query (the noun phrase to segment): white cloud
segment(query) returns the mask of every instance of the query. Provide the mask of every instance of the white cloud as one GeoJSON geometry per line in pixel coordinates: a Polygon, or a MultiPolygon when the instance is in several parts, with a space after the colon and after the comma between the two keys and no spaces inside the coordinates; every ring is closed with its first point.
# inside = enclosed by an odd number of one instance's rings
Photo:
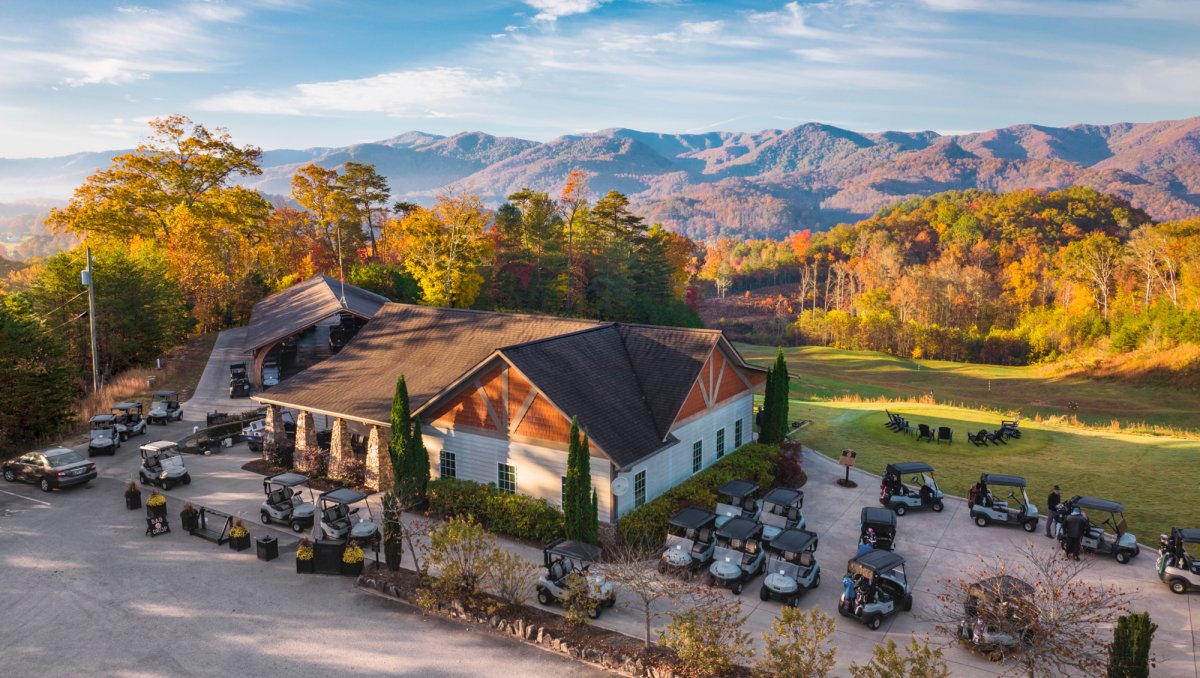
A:
{"type": "Polygon", "coordinates": [[[540,21],[554,22],[560,17],[589,13],[597,8],[607,0],[524,0],[525,4],[538,11],[534,19],[540,21]]]}
{"type": "Polygon", "coordinates": [[[459,117],[486,103],[486,97],[518,85],[519,81],[515,76],[505,73],[484,74],[471,69],[452,67],[440,67],[391,72],[365,78],[299,84],[287,90],[276,92],[237,91],[204,100],[198,105],[205,110],[278,115],[316,115],[336,113],[378,113],[394,117],[417,118],[459,117]]]}
{"type": "Polygon", "coordinates": [[[809,23],[809,16],[804,7],[798,2],[793,1],[786,4],[781,12],[752,12],[747,15],[751,23],[759,24],[768,32],[778,35],[807,38],[826,39],[836,36],[831,32],[813,27],[809,23]]]}

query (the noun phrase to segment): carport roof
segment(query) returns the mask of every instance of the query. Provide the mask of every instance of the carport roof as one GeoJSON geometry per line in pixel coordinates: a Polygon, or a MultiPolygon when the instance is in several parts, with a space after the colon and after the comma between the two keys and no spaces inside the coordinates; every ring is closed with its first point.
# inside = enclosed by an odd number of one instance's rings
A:
{"type": "Polygon", "coordinates": [[[245,348],[249,351],[255,351],[314,325],[325,319],[344,311],[365,319],[371,319],[388,300],[382,296],[349,284],[343,283],[323,275],[317,275],[302,282],[268,296],[254,305],[248,328],[245,348]]]}

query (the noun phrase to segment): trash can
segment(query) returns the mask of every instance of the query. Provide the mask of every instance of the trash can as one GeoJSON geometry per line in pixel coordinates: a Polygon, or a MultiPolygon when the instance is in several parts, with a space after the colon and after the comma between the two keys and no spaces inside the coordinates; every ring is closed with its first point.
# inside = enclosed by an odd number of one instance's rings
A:
{"type": "Polygon", "coordinates": [[[256,540],[257,552],[257,556],[259,560],[269,561],[278,557],[278,539],[274,537],[261,537],[256,540]]]}

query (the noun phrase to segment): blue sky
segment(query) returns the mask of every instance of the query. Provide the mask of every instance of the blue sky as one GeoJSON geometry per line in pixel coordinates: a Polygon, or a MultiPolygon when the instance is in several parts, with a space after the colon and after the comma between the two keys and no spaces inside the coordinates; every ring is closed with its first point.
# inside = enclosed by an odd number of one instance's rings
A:
{"type": "Polygon", "coordinates": [[[613,126],[666,132],[749,131],[820,121],[861,131],[933,129],[944,132],[978,130],[1026,122],[1054,125],[1152,120],[1200,116],[1200,0],[829,0],[825,2],[712,2],[701,0],[185,0],[161,2],[10,0],[0,4],[0,157],[43,156],[132,146],[144,135],[149,118],[181,112],[210,127],[226,126],[238,141],[268,148],[328,146],[383,139],[414,129],[443,134],[475,130],[540,140],[613,126]]]}

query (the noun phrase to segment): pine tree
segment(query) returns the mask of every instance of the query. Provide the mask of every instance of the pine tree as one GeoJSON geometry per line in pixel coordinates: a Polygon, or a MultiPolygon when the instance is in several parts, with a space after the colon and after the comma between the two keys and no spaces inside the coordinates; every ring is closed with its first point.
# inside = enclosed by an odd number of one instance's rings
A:
{"type": "Polygon", "coordinates": [[[586,433],[580,436],[578,419],[573,416],[570,434],[567,464],[567,472],[564,490],[563,506],[566,538],[591,543],[595,543],[597,528],[593,527],[597,520],[593,510],[588,438],[586,433]]]}
{"type": "Polygon", "coordinates": [[[776,380],[775,396],[775,423],[777,434],[777,442],[782,442],[789,430],[789,398],[790,384],[787,365],[783,350],[779,349],[774,371],[776,380]]]}
{"type": "Polygon", "coordinates": [[[404,457],[410,443],[412,428],[409,400],[405,377],[401,374],[397,380],[390,418],[391,430],[388,448],[390,460],[392,465],[393,491],[400,494],[403,490],[403,479],[404,457]]]}

